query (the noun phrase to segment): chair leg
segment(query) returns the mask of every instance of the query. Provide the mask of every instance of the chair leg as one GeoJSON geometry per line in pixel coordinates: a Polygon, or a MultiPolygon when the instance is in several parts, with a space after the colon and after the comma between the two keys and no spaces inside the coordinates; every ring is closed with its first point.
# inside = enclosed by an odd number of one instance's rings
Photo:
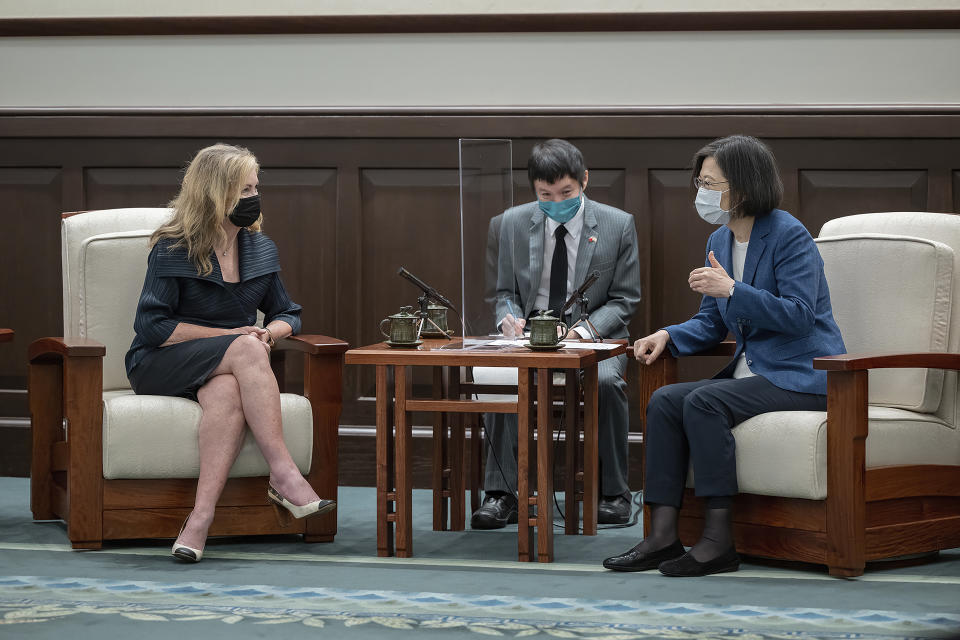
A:
{"type": "MultiPolygon", "coordinates": [[[[313,445],[311,470],[307,479],[321,498],[337,500],[338,491],[338,435],[342,398],[341,394],[343,359],[343,354],[308,355],[304,356],[304,395],[310,401],[313,413],[313,445]]],[[[337,511],[308,519],[305,525],[304,541],[309,542],[331,542],[337,533],[337,511]]]]}
{"type": "Polygon", "coordinates": [[[470,482],[471,504],[471,513],[480,508],[483,485],[483,453],[485,440],[481,414],[468,414],[470,433],[470,482]]]}
{"type": "Polygon", "coordinates": [[[52,463],[54,442],[62,439],[61,431],[62,417],[62,365],[58,362],[47,362],[43,363],[31,363],[29,369],[29,399],[32,434],[31,485],[31,508],[35,520],[49,520],[61,516],[54,509],[52,497],[53,488],[52,463]]]}

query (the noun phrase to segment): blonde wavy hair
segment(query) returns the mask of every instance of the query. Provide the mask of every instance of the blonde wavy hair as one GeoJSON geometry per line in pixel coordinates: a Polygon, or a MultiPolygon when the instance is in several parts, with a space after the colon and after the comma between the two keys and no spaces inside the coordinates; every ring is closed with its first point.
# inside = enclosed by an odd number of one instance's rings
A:
{"type": "MultiPolygon", "coordinates": [[[[219,143],[200,150],[186,168],[179,195],[167,205],[174,210],[172,218],[153,233],[150,239],[151,248],[161,239],[174,239],[173,247],[185,247],[189,257],[201,275],[209,275],[213,270],[211,255],[217,242],[226,239],[221,223],[236,207],[250,171],[259,171],[259,165],[254,155],[246,148],[219,143]]],[[[262,216],[247,230],[260,232],[262,221],[262,216]]]]}

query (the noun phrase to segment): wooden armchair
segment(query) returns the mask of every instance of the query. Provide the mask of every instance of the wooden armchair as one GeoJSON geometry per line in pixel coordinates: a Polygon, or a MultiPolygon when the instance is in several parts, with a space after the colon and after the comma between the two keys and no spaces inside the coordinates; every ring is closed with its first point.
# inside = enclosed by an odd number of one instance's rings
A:
{"type": "MultiPolygon", "coordinates": [[[[35,520],[64,519],[69,539],[75,549],[98,549],[104,540],[175,536],[193,505],[199,457],[195,432],[202,412],[197,404],[186,399],[132,394],[125,376],[123,357],[132,339],[133,316],[145,272],[148,236],[170,213],[165,209],[128,209],[65,214],[62,226],[65,337],[43,338],[29,346],[29,397],[33,437],[31,505],[35,520]]],[[[278,350],[304,353],[304,395],[281,394],[284,437],[298,466],[321,497],[336,497],[338,425],[341,403],[341,372],[346,343],[324,336],[298,335],[278,343],[278,350]]],[[[301,533],[306,541],[333,541],[337,526],[336,513],[280,524],[266,498],[268,468],[249,433],[220,500],[210,535],[301,533]]]]}
{"type": "MultiPolygon", "coordinates": [[[[908,212],[867,214],[835,219],[825,225],[816,241],[824,260],[835,315],[849,354],[814,359],[814,367],[828,372],[828,412],[778,412],[759,415],[738,425],[735,429],[739,494],[734,511],[736,548],[743,554],[824,564],[834,576],[861,576],[865,562],[960,547],[960,420],[957,415],[960,350],[960,217],[946,214],[908,212]]],[[[676,381],[676,360],[668,353],[654,364],[640,369],[642,410],[656,388],[676,381]]],[[[688,483],[680,520],[681,541],[693,545],[702,531],[702,506],[688,483]]],[[[733,356],[734,345],[726,342],[705,355],[733,356]]]]}

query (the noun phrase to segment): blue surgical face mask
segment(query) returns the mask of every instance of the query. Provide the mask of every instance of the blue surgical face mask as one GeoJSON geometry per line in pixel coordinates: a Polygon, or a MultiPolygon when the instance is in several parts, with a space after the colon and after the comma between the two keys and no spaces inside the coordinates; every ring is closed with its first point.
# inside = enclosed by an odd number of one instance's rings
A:
{"type": "Polygon", "coordinates": [[[707,222],[712,224],[721,225],[728,223],[731,218],[730,211],[722,209],[721,204],[722,195],[726,191],[719,191],[707,189],[704,187],[699,187],[695,201],[695,206],[700,217],[707,222]]]}
{"type": "Polygon", "coordinates": [[[560,224],[564,224],[570,221],[577,213],[581,205],[582,199],[582,194],[559,202],[540,200],[538,203],[541,210],[549,217],[560,224]]]}

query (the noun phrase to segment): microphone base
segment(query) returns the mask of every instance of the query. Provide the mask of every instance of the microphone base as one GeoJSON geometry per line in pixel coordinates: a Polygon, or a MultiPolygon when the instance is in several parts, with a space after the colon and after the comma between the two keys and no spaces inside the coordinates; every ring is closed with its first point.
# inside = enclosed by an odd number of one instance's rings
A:
{"type": "Polygon", "coordinates": [[[602,342],[603,340],[599,333],[589,319],[588,314],[582,314],[579,320],[568,329],[571,331],[577,327],[582,326],[586,328],[592,342],[602,342]]]}

